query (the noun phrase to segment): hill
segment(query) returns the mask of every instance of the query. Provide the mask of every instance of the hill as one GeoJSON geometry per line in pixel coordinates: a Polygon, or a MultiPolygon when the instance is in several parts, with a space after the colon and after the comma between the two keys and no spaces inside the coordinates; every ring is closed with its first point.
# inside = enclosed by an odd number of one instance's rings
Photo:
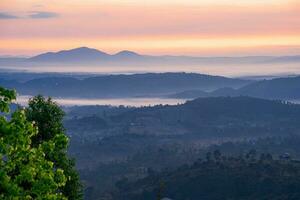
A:
{"type": "Polygon", "coordinates": [[[22,95],[34,95],[39,94],[48,95],[56,97],[96,98],[115,98],[124,97],[147,96],[161,96],[170,93],[194,89],[209,90],[213,90],[224,86],[236,88],[241,87],[251,82],[250,81],[223,77],[219,76],[212,76],[200,74],[188,73],[147,73],[145,74],[121,75],[108,75],[79,79],[71,77],[42,77],[26,81],[21,84],[17,81],[7,84],[3,81],[3,86],[16,88],[22,95]]]}
{"type": "Polygon", "coordinates": [[[237,90],[237,93],[241,95],[245,95],[246,94],[250,96],[265,98],[278,99],[299,99],[300,97],[300,76],[295,77],[283,78],[278,78],[270,80],[265,80],[250,84],[237,90]]]}
{"type": "MultiPolygon", "coordinates": [[[[231,137],[254,137],[272,135],[282,135],[299,134],[300,128],[299,119],[300,121],[300,105],[292,104],[279,101],[275,101],[246,97],[211,97],[209,98],[199,98],[181,105],[145,107],[133,109],[125,109],[121,108],[122,112],[116,112],[115,110],[113,115],[108,114],[108,109],[104,113],[102,109],[98,114],[94,112],[92,114],[99,118],[99,123],[104,124],[103,120],[106,122],[102,129],[97,131],[97,133],[116,135],[130,134],[128,135],[174,136],[185,135],[188,139],[188,136],[195,136],[201,138],[211,138],[216,137],[220,138],[231,137]]],[[[81,124],[79,129],[93,130],[97,130],[98,124],[84,126],[79,120],[86,121],[86,115],[80,119],[69,119],[68,126],[73,127],[70,131],[76,133],[76,124],[81,124]]],[[[80,112],[76,114],[80,117],[80,112]]],[[[97,119],[92,120],[97,122],[97,119]]]]}
{"type": "Polygon", "coordinates": [[[106,67],[110,66],[114,67],[127,66],[143,67],[162,66],[215,66],[224,66],[231,65],[235,66],[246,65],[260,66],[272,64],[271,65],[277,64],[279,65],[300,63],[300,56],[256,56],[234,57],[214,57],[180,56],[164,55],[160,56],[142,55],[136,52],[124,50],[114,54],[110,54],[93,48],[85,47],[80,47],[72,49],[53,52],[42,53],[38,55],[27,58],[0,58],[0,67],[21,67],[44,66],[46,67],[59,65],[62,66],[80,66],[84,65],[93,66],[101,66],[106,67]]]}
{"type": "Polygon", "coordinates": [[[103,52],[98,50],[85,47],[81,47],[79,48],[68,50],[64,50],[57,52],[51,52],[45,53],[29,58],[28,61],[33,62],[58,62],[56,63],[63,62],[89,62],[98,61],[103,59],[107,59],[108,56],[109,58],[109,54],[103,52]]]}
{"type": "Polygon", "coordinates": [[[174,171],[166,171],[153,174],[145,178],[132,183],[125,180],[121,181],[117,184],[119,188],[119,193],[114,192],[114,199],[120,200],[127,199],[136,200],[140,199],[147,200],[164,197],[170,197],[171,199],[210,200],[230,199],[243,200],[248,200],[255,199],[259,200],[286,199],[300,199],[299,184],[300,162],[288,160],[274,160],[270,154],[266,154],[256,155],[254,151],[251,151],[244,156],[235,157],[223,156],[218,150],[213,153],[208,153],[206,159],[202,160],[200,159],[191,166],[183,166],[174,171]]]}
{"type": "Polygon", "coordinates": [[[184,91],[177,93],[169,95],[168,97],[175,98],[194,98],[201,97],[224,96],[243,96],[241,95],[247,96],[270,99],[274,99],[293,100],[300,99],[300,76],[296,76],[298,77],[276,78],[269,80],[265,80],[253,82],[247,85],[237,89],[227,88],[220,88],[214,91],[210,92],[204,92],[200,90],[184,91]]]}
{"type": "Polygon", "coordinates": [[[273,56],[257,56],[235,57],[203,57],[181,56],[157,56],[141,55],[135,52],[130,51],[126,50],[121,51],[115,54],[109,54],[99,50],[91,48],[85,47],[80,47],[74,49],[58,51],[59,52],[52,52],[44,53],[30,58],[26,61],[33,62],[56,62],[54,63],[62,62],[73,63],[75,64],[79,62],[87,64],[90,63],[95,63],[95,62],[99,64],[103,62],[105,63],[110,62],[108,63],[116,62],[118,63],[123,61],[125,62],[130,61],[130,62],[158,64],[183,64],[187,65],[204,64],[254,64],[263,63],[261,64],[270,63],[285,63],[298,62],[300,61],[299,56],[283,56],[279,57],[273,56]]]}
{"type": "MultiPolygon", "coordinates": [[[[284,102],[246,97],[211,97],[193,100],[181,105],[171,106],[157,106],[137,108],[98,106],[73,107],[67,109],[68,117],[65,121],[65,125],[71,137],[70,153],[76,157],[78,162],[78,167],[81,171],[81,177],[87,184],[88,199],[95,199],[104,196],[107,191],[115,188],[114,183],[123,178],[132,181],[143,178],[147,175],[153,175],[153,171],[160,171],[167,168],[172,170],[183,164],[190,164],[203,155],[203,148],[213,144],[225,144],[216,148],[225,152],[239,154],[254,148],[258,149],[262,152],[272,152],[280,155],[286,152],[299,156],[300,106],[284,102]],[[298,135],[297,139],[293,137],[281,145],[280,139],[298,135]],[[270,140],[269,137],[276,137],[280,140],[270,140]],[[258,138],[266,138],[262,141],[258,141],[258,138]],[[233,144],[240,141],[240,144],[233,144]]],[[[152,186],[147,179],[135,184],[123,180],[117,183],[126,199],[145,199],[140,196],[130,196],[137,192],[141,192],[149,186],[149,195],[156,195],[155,187],[159,186],[160,178],[165,178],[165,174],[160,174],[155,178],[152,186]],[[135,191],[140,182],[141,191],[135,191]]],[[[175,174],[174,188],[184,187],[175,180],[183,180],[175,174]]],[[[167,196],[176,199],[184,199],[169,193],[163,193],[167,196]]],[[[215,178],[216,174],[225,173],[224,171],[219,171],[207,174],[215,178]]],[[[200,173],[190,172],[201,179],[200,173]]],[[[199,186],[195,185],[194,192],[199,191],[199,186]]],[[[246,167],[243,175],[248,176],[246,167]]],[[[221,185],[225,180],[219,179],[221,185]]],[[[167,186],[174,187],[169,182],[167,186]]],[[[187,169],[184,173],[190,174],[187,169]]],[[[188,183],[189,179],[183,179],[188,183]]],[[[251,182],[249,186],[253,186],[251,182]]],[[[213,183],[210,187],[214,187],[213,183]]],[[[114,190],[113,194],[117,194],[114,190]]]]}

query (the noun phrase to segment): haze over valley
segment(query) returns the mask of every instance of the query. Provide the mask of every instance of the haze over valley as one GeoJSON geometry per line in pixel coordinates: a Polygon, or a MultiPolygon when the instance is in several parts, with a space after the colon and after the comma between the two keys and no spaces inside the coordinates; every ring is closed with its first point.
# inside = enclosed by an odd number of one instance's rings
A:
{"type": "Polygon", "coordinates": [[[300,61],[300,56],[296,55],[288,56],[245,56],[241,57],[233,56],[220,57],[182,56],[176,56],[168,55],[156,56],[144,55],[131,51],[124,50],[114,54],[109,54],[96,49],[85,47],[80,47],[74,49],[43,53],[32,57],[20,58],[14,57],[0,58],[0,68],[10,71],[21,71],[41,73],[46,72],[77,73],[102,74],[127,74],[153,72],[189,72],[228,76],[232,77],[243,76],[251,76],[292,75],[300,73],[299,65],[300,61]]]}

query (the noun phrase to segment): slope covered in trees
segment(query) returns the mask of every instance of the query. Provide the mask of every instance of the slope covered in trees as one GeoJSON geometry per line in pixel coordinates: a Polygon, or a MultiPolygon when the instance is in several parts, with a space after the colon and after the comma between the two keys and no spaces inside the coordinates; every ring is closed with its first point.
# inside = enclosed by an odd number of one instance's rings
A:
{"type": "Polygon", "coordinates": [[[213,76],[201,74],[189,73],[148,73],[144,74],[122,75],[107,75],[91,77],[80,79],[72,77],[52,76],[37,78],[23,82],[13,80],[11,75],[10,80],[0,79],[0,83],[5,86],[11,88],[16,88],[18,92],[24,95],[36,95],[40,94],[53,96],[56,97],[66,97],[89,98],[99,98],[108,97],[113,98],[143,96],[163,95],[192,89],[213,90],[222,87],[230,87],[237,88],[248,84],[250,81],[219,76],[213,76]]]}
{"type": "Polygon", "coordinates": [[[168,95],[169,98],[184,98],[182,99],[189,98],[207,97],[218,96],[241,96],[241,95],[261,98],[272,99],[278,99],[293,100],[300,99],[300,76],[296,76],[298,77],[276,78],[269,80],[256,81],[240,88],[236,89],[226,87],[217,89],[217,90],[210,92],[205,92],[201,90],[192,90],[182,91],[178,93],[168,95]]]}
{"type": "Polygon", "coordinates": [[[212,153],[208,152],[205,159],[199,160],[190,166],[183,166],[174,171],[166,171],[159,173],[153,174],[145,178],[132,183],[125,180],[118,183],[119,193],[114,193],[114,199],[124,200],[127,199],[136,200],[141,199],[145,200],[156,199],[161,199],[157,197],[168,197],[172,199],[183,199],[196,200],[200,199],[207,200],[233,199],[240,200],[250,200],[254,199],[261,200],[272,200],[277,199],[283,200],[300,199],[300,162],[287,159],[279,160],[273,159],[272,155],[266,154],[256,155],[256,152],[253,150],[244,155],[239,157],[224,156],[217,150],[212,153]]]}
{"type": "Polygon", "coordinates": [[[123,134],[144,135],[195,135],[205,137],[257,136],[270,135],[280,135],[297,134],[300,129],[300,105],[293,104],[280,101],[274,101],[248,97],[212,97],[208,98],[201,98],[193,100],[181,105],[167,106],[160,105],[151,107],[145,107],[125,110],[122,112],[116,112],[110,115],[107,109],[106,114],[102,112],[94,113],[93,119],[90,123],[85,125],[83,122],[87,120],[86,116],[82,117],[69,119],[65,122],[66,126],[73,134],[77,133],[76,129],[87,129],[89,133],[96,132],[100,135],[119,135],[123,134]]]}

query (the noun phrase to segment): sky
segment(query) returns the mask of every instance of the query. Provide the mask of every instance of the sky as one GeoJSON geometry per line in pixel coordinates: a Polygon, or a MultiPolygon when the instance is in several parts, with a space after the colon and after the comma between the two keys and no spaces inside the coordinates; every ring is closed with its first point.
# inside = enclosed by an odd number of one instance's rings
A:
{"type": "Polygon", "coordinates": [[[132,50],[142,54],[159,55],[225,56],[272,55],[295,55],[300,54],[300,0],[143,0],[34,0],[0,0],[0,55],[11,55],[15,56],[34,55],[44,52],[87,46],[111,53],[115,53],[122,50],[132,50]]]}

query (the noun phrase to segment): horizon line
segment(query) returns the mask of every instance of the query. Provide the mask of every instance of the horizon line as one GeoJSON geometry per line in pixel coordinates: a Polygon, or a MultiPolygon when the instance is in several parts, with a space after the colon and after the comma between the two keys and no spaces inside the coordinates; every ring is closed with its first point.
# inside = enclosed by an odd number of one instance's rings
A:
{"type": "Polygon", "coordinates": [[[79,49],[83,49],[96,50],[103,53],[113,56],[123,52],[129,52],[134,53],[141,56],[145,56],[162,57],[166,56],[173,57],[182,57],[201,58],[237,58],[256,57],[291,57],[300,56],[300,54],[292,54],[272,55],[247,55],[235,56],[223,55],[225,56],[219,55],[213,56],[195,55],[183,54],[179,55],[165,54],[156,55],[146,54],[140,54],[139,52],[126,49],[116,51],[115,53],[109,53],[103,50],[91,47],[85,46],[80,46],[78,47],[70,48],[51,51],[46,51],[35,54],[29,55],[22,54],[18,55],[2,54],[0,54],[0,58],[25,58],[23,59],[30,58],[49,53],[58,53],[64,51],[69,51],[79,49]]]}

